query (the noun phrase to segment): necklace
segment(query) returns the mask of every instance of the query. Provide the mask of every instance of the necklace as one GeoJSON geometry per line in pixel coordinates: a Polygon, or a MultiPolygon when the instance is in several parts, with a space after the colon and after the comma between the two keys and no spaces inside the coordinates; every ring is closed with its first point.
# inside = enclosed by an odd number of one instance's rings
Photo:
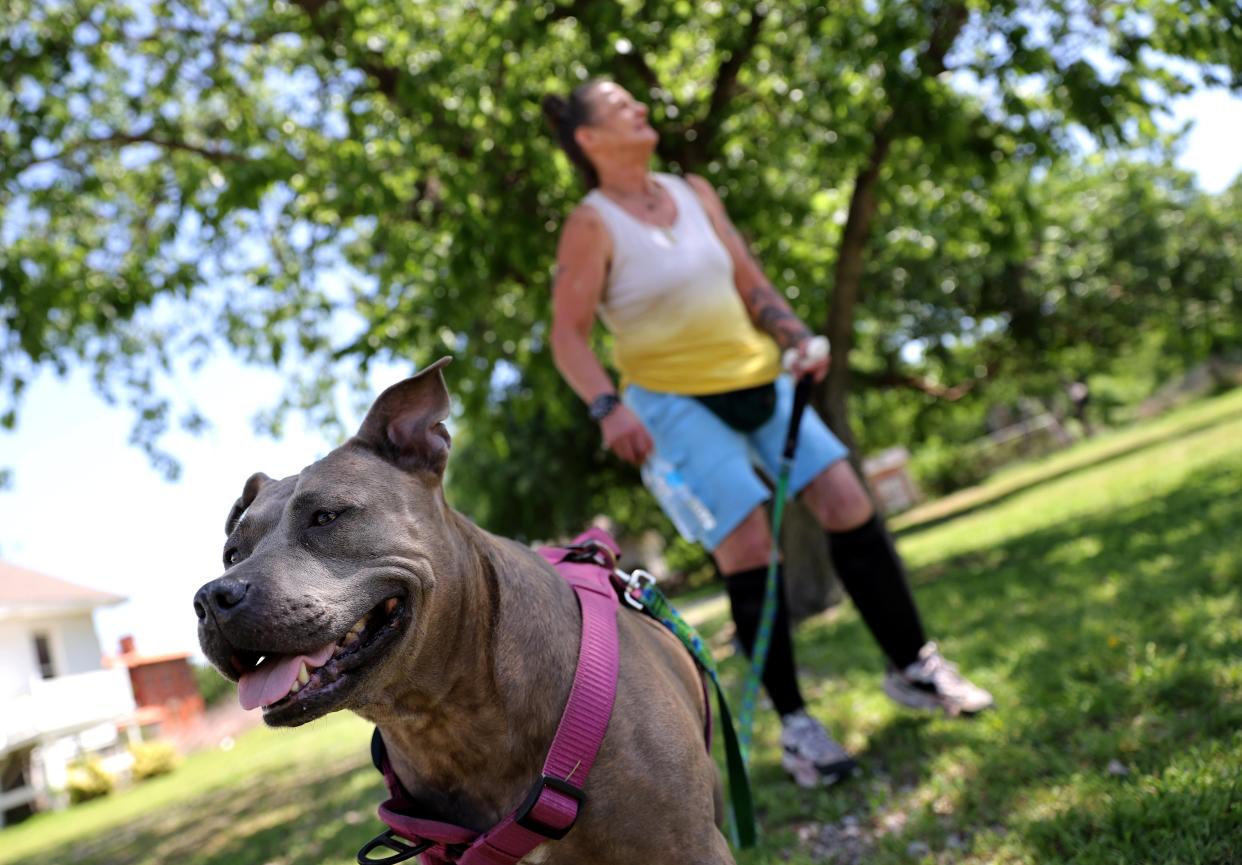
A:
{"type": "MultiPolygon", "coordinates": [[[[652,200],[644,199],[644,206],[649,214],[654,214],[662,202],[660,195],[661,187],[653,182],[649,182],[650,184],[644,191],[644,195],[654,196],[652,200]]],[[[674,234],[672,225],[653,225],[663,238],[667,245],[672,246],[677,242],[674,234]]]]}
{"type": "MultiPolygon", "coordinates": [[[[660,194],[663,187],[653,181],[648,181],[641,194],[640,202],[647,214],[655,214],[662,202],[660,194]]],[[[668,246],[676,245],[676,237],[673,231],[673,225],[658,225],[648,222],[644,222],[656,231],[668,246]]],[[[630,195],[631,200],[637,196],[630,195]]]]}

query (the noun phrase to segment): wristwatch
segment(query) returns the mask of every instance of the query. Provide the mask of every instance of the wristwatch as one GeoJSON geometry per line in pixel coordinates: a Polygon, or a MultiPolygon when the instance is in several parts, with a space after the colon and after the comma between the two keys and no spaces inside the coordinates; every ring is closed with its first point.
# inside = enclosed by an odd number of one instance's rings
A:
{"type": "Polygon", "coordinates": [[[604,393],[594,398],[589,405],[588,410],[589,417],[596,423],[602,422],[606,418],[622,403],[615,393],[604,393]]]}

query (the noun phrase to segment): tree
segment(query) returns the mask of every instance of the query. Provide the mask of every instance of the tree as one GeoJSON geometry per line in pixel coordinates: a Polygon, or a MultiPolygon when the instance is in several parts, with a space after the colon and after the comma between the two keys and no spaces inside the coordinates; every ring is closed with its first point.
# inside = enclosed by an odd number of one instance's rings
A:
{"type": "Polygon", "coordinates": [[[1036,180],[1024,167],[1005,168],[991,183],[991,198],[936,183],[901,195],[877,219],[878,244],[870,272],[878,289],[870,298],[868,315],[899,325],[897,334],[863,330],[853,369],[859,382],[852,409],[863,420],[868,449],[919,442],[922,462],[944,460],[928,478],[933,492],[943,492],[979,478],[968,452],[954,447],[984,434],[989,408],[1035,397],[1054,408],[1064,405],[1069,382],[1095,380],[1096,403],[1125,399],[1114,383],[1131,381],[1148,388],[1197,364],[1242,348],[1238,325],[1242,304],[1242,271],[1237,267],[1236,186],[1215,197],[1196,190],[1190,175],[1162,163],[1097,154],[1085,159],[1061,159],[1036,180]],[[1025,203],[997,221],[984,215],[1004,201],[1025,203]],[[1021,182],[1021,195],[996,193],[1021,182]],[[967,220],[957,215],[963,208],[977,211],[967,220]],[[995,258],[989,250],[1015,248],[995,258]],[[917,346],[917,362],[906,359],[917,346]],[[924,309],[936,302],[935,315],[924,309]]]}
{"type": "MultiPolygon", "coordinates": [[[[460,403],[454,499],[496,531],[528,537],[562,533],[604,508],[641,523],[655,518],[628,471],[600,453],[594,432],[552,366],[546,344],[551,258],[560,221],[581,192],[542,128],[537,99],[592,74],[610,74],[651,103],[666,165],[711,178],[769,270],[808,322],[827,321],[837,360],[821,402],[837,431],[852,439],[845,399],[856,369],[868,385],[906,388],[942,400],[958,385],[903,371],[894,359],[903,335],[950,334],[967,318],[1009,326],[997,309],[1038,307],[1041,286],[1031,284],[1033,183],[1081,129],[1109,148],[1152,141],[1151,113],[1188,83],[1159,59],[1170,55],[1239,86],[1239,15],[1230,4],[1053,2],[780,4],[751,3],[363,3],[358,0],[98,0],[89,4],[19,0],[0,41],[0,313],[6,322],[0,362],[9,425],[33,368],[87,362],[103,392],[132,401],[138,416],[135,438],[168,466],[157,440],[176,412],[156,380],[172,357],[204,354],[220,340],[254,363],[282,367],[293,381],[285,404],[330,423],[334,384],[361,381],[377,360],[423,364],[449,352],[460,358],[449,374],[460,403]],[[928,281],[907,285],[869,240],[877,223],[895,232],[922,230],[899,220],[932,215],[923,196],[937,190],[963,207],[935,228],[945,239],[969,235],[987,249],[960,297],[928,281]]],[[[927,369],[954,366],[948,350],[928,352],[927,369]]],[[[944,263],[938,252],[925,261],[928,272],[944,263]]]]}
{"type": "MultiPolygon", "coordinates": [[[[1187,81],[1170,71],[1154,52],[1173,52],[1210,67],[1213,80],[1223,65],[1234,88],[1242,84],[1242,54],[1226,34],[1242,30],[1242,15],[1227,6],[1144,3],[1130,9],[1073,2],[1034,3],[1000,2],[974,8],[956,0],[944,0],[922,15],[881,5],[869,29],[888,38],[876,37],[873,65],[876,89],[865,152],[855,177],[835,269],[834,289],[826,328],[838,357],[848,358],[854,346],[855,307],[860,295],[870,228],[879,204],[879,189],[886,164],[894,181],[926,165],[932,177],[963,170],[979,172],[983,187],[1001,162],[1022,157],[1032,170],[1046,169],[1057,153],[1067,149],[1072,131],[1086,131],[1107,145],[1138,144],[1154,133],[1151,117],[1171,95],[1187,90],[1187,81]],[[986,85],[984,99],[972,99],[956,86],[964,79],[986,85]],[[912,142],[916,147],[894,148],[899,142],[912,142]]],[[[832,426],[848,443],[853,441],[846,404],[852,364],[834,364],[818,402],[832,426]]],[[[1021,237],[994,258],[1007,282],[1022,278],[1021,237]]],[[[851,41],[865,37],[865,31],[849,33],[851,41]]],[[[1021,195],[1022,187],[1004,190],[1021,195]]]]}

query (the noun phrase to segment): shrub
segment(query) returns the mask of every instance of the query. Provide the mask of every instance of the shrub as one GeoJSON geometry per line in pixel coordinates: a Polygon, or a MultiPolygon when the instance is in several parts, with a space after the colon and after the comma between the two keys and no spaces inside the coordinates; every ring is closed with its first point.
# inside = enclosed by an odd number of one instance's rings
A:
{"type": "Polygon", "coordinates": [[[128,748],[133,758],[132,777],[136,781],[169,773],[174,769],[178,761],[177,751],[168,743],[160,741],[132,743],[128,748]]]}
{"type": "Polygon", "coordinates": [[[665,562],[671,575],[677,575],[660,586],[670,597],[698,588],[709,583],[715,578],[716,572],[707,556],[698,545],[685,540],[678,535],[674,529],[668,534],[669,542],[664,552],[665,562]]]}
{"type": "Polygon", "coordinates": [[[115,782],[112,776],[104,770],[100,761],[96,758],[87,758],[69,766],[67,788],[71,803],[76,804],[107,795],[115,788],[115,782]]]}
{"type": "Polygon", "coordinates": [[[942,495],[979,483],[989,475],[989,467],[975,448],[968,445],[955,445],[934,439],[919,446],[912,456],[909,467],[917,485],[927,494],[942,495]]]}

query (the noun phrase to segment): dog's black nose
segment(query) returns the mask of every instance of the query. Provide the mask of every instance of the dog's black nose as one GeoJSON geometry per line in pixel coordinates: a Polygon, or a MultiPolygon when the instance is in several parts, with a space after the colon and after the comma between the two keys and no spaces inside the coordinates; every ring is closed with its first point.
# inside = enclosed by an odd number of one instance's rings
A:
{"type": "Polygon", "coordinates": [[[194,606],[197,617],[201,620],[205,620],[210,609],[220,613],[226,613],[241,603],[245,597],[249,587],[249,583],[230,577],[222,577],[203,586],[195,595],[194,606]]]}

